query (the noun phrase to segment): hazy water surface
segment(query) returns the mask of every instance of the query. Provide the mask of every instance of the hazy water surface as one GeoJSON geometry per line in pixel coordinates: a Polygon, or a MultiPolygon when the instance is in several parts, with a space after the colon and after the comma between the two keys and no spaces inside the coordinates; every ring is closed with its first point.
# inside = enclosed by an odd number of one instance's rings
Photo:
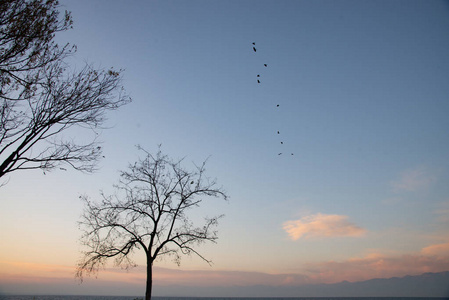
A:
{"type": "MultiPolygon", "coordinates": [[[[440,300],[449,299],[449,298],[442,298],[410,297],[281,297],[277,298],[273,297],[156,297],[152,297],[153,300],[426,300],[424,299],[440,300]]],[[[0,295],[0,300],[79,300],[83,299],[88,300],[134,300],[136,299],[143,300],[143,297],[129,296],[130,297],[122,296],[66,296],[44,295],[37,296],[23,295],[0,295]]]]}

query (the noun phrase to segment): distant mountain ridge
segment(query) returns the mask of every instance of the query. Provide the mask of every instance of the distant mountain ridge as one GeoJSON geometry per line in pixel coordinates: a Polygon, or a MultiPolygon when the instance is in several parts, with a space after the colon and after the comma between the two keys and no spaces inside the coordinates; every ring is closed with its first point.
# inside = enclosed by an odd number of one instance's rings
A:
{"type": "Polygon", "coordinates": [[[348,282],[346,281],[339,283],[327,285],[330,292],[346,297],[354,296],[355,297],[367,296],[380,297],[449,297],[449,271],[444,272],[434,273],[425,273],[420,275],[386,278],[378,278],[357,282],[348,282]]]}
{"type": "MultiPolygon", "coordinates": [[[[235,297],[422,297],[426,298],[431,297],[445,298],[449,299],[449,271],[436,273],[425,273],[420,275],[386,278],[379,278],[356,282],[351,282],[345,281],[333,284],[321,284],[294,286],[270,286],[266,285],[246,286],[199,287],[185,286],[167,286],[166,296],[192,296],[235,297]]],[[[161,294],[166,294],[160,289],[161,294]]]]}

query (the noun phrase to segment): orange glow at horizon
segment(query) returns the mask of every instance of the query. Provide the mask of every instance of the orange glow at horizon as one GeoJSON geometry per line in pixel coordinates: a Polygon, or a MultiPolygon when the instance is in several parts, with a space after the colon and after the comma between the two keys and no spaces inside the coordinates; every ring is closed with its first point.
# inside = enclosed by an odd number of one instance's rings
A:
{"type": "MultiPolygon", "coordinates": [[[[278,286],[285,286],[339,282],[344,281],[360,281],[378,278],[400,277],[407,275],[417,275],[428,272],[441,272],[449,270],[449,243],[429,245],[425,247],[418,253],[395,255],[389,255],[378,253],[373,253],[360,257],[356,257],[342,261],[329,261],[305,264],[302,271],[297,274],[278,274],[259,272],[229,271],[217,270],[185,270],[154,267],[154,285],[165,286],[175,285],[194,286],[250,286],[255,285],[278,286]]],[[[64,280],[76,283],[74,266],[30,263],[26,262],[14,262],[0,261],[0,282],[22,282],[26,283],[35,282],[49,283],[64,280]]],[[[146,273],[144,266],[139,266],[127,272],[119,268],[106,268],[100,271],[97,279],[96,276],[84,278],[92,284],[107,282],[117,282],[135,285],[144,285],[146,273]]]]}

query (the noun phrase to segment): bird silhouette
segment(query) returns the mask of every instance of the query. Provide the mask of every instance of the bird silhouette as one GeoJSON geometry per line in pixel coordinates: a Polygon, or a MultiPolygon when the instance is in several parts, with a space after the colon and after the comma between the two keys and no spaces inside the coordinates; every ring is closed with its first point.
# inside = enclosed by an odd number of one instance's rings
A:
{"type": "MultiPolygon", "coordinates": [[[[260,74],[256,74],[257,82],[259,84],[261,83],[260,79],[261,75],[260,74]]],[[[252,47],[254,52],[257,52],[257,50],[255,46],[257,44],[254,42],[252,42],[253,47],[252,47]]],[[[263,63],[264,68],[265,67],[268,67],[268,65],[267,63],[263,63]]],[[[283,153],[279,151],[278,156],[283,155],[283,153]]],[[[280,104],[276,104],[276,107],[279,108],[280,106],[280,104]]],[[[278,130],[277,129],[277,134],[280,135],[280,131],[278,130]]],[[[282,145],[285,143],[282,141],[280,141],[280,144],[282,145]]],[[[293,156],[294,154],[293,152],[289,155],[293,156]]],[[[193,185],[193,180],[192,183],[193,185]]]]}
{"type": "Polygon", "coordinates": [[[192,180],[190,184],[194,184],[194,180],[193,182],[192,180]]]}

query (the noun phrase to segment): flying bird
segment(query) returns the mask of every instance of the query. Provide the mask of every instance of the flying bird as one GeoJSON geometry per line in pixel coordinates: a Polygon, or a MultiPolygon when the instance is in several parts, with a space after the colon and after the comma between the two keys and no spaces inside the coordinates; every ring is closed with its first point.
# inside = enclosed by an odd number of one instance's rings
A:
{"type": "Polygon", "coordinates": [[[264,64],[265,67],[267,67],[267,64],[264,64]]]}
{"type": "Polygon", "coordinates": [[[278,132],[277,130],[277,134],[280,134],[279,130],[278,132]]]}
{"type": "Polygon", "coordinates": [[[253,48],[254,52],[256,52],[256,48],[254,46],[253,48]]]}
{"type": "Polygon", "coordinates": [[[257,80],[258,83],[260,83],[260,80],[257,80]]]}
{"type": "Polygon", "coordinates": [[[277,108],[278,107],[281,105],[277,104],[277,108]]]}
{"type": "Polygon", "coordinates": [[[278,153],[278,155],[281,155],[283,153],[278,153]]]}
{"type": "Polygon", "coordinates": [[[279,142],[282,144],[283,144],[283,142],[279,142]]]}
{"type": "Polygon", "coordinates": [[[255,45],[255,42],[251,43],[254,45],[255,45]]]}
{"type": "Polygon", "coordinates": [[[260,77],[260,74],[258,74],[257,77],[260,77]]]}

